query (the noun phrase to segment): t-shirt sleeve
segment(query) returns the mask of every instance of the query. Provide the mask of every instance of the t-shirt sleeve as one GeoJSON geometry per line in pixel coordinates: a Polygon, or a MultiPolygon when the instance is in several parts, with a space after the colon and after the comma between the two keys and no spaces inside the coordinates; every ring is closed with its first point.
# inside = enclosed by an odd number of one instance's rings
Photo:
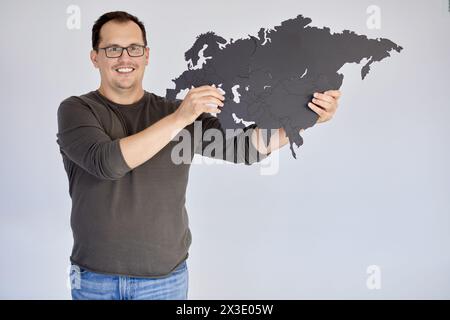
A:
{"type": "Polygon", "coordinates": [[[242,163],[249,165],[261,161],[271,154],[261,154],[255,147],[251,141],[252,133],[258,125],[253,124],[242,129],[234,136],[228,137],[218,118],[204,112],[196,121],[201,121],[202,125],[202,141],[197,146],[195,153],[212,158],[219,159],[235,163],[242,163]]]}
{"type": "Polygon", "coordinates": [[[100,122],[92,110],[82,100],[75,97],[71,97],[63,101],[60,105],[57,112],[58,127],[57,142],[60,147],[61,153],[65,154],[70,160],[91,174],[101,179],[114,180],[121,178],[132,169],[127,164],[120,149],[119,139],[112,140],[110,136],[106,133],[100,122]]]}

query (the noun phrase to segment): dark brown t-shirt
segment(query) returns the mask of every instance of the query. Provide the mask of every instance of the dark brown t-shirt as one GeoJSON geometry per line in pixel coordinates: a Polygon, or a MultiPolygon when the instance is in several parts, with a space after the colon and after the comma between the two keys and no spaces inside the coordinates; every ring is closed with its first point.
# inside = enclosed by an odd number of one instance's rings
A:
{"type": "MultiPolygon", "coordinates": [[[[58,127],[57,140],[69,182],[69,193],[72,200],[71,223],[74,241],[71,257],[71,262],[94,272],[141,277],[163,277],[170,273],[187,258],[191,240],[185,203],[190,163],[175,164],[171,157],[172,148],[179,143],[175,138],[149,160],[132,170],[126,163],[120,149],[119,140],[143,130],[176,110],[182,100],[171,101],[146,91],[139,101],[130,105],[120,105],[109,100],[96,90],[80,96],[73,96],[64,100],[58,108],[58,127]]],[[[229,160],[227,153],[233,152],[232,162],[250,164],[261,160],[267,156],[258,153],[248,138],[255,125],[252,125],[236,136],[225,140],[222,154],[208,156],[229,160]]],[[[201,138],[210,127],[223,131],[217,118],[208,114],[202,114],[196,121],[202,125],[202,134],[194,136],[194,123],[185,128],[191,135],[192,147],[188,156],[191,160],[195,153],[202,154],[206,147],[215,141],[206,142],[201,138]]]]}

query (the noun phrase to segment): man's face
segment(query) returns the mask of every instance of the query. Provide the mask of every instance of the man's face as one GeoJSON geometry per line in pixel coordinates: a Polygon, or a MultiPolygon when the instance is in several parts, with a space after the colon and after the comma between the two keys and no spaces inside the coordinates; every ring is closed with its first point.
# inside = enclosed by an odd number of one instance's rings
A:
{"type": "MultiPolygon", "coordinates": [[[[110,58],[106,56],[105,50],[99,49],[98,52],[94,50],[91,51],[91,59],[95,67],[99,69],[101,77],[102,85],[117,92],[125,90],[131,90],[142,87],[142,82],[146,65],[148,65],[149,55],[149,48],[145,48],[144,55],[139,57],[130,57],[127,50],[123,50],[121,57],[115,58],[110,58]],[[128,72],[125,68],[131,68],[132,70],[128,72]]],[[[99,48],[103,48],[113,46],[127,47],[133,44],[144,45],[143,37],[141,30],[137,24],[131,21],[120,23],[113,20],[103,24],[100,33],[100,37],[99,48]]]]}

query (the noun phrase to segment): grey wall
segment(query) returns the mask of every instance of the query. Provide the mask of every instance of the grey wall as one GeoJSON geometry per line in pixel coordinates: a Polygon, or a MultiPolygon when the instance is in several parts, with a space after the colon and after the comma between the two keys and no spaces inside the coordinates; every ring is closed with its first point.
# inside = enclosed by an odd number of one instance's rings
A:
{"type": "Polygon", "coordinates": [[[260,166],[192,165],[188,189],[187,204],[193,236],[189,262],[191,299],[202,298],[345,299],[450,298],[450,173],[449,128],[450,14],[448,1],[284,1],[184,1],[75,1],[3,1],[1,13],[1,127],[2,147],[0,196],[0,298],[69,299],[70,292],[66,284],[72,238],[69,222],[70,202],[67,179],[56,143],[56,111],[60,101],[71,95],[78,95],[97,88],[100,77],[89,61],[90,30],[95,19],[108,10],[127,10],[144,20],[149,34],[150,62],[144,81],[144,89],[162,95],[185,67],[183,55],[198,34],[211,30],[226,38],[240,38],[300,14],[311,17],[314,25],[330,27],[334,33],[347,29],[373,37],[386,37],[403,46],[403,52],[374,65],[366,80],[360,81],[358,66],[352,65],[344,68],[343,96],[335,119],[305,131],[303,146],[297,152],[298,160],[293,159],[287,147],[280,152],[279,172],[274,175],[261,175],[260,166]],[[366,25],[368,5],[377,5],[381,10],[381,29],[370,30],[366,25]],[[81,29],[68,30],[66,8],[72,4],[80,6],[81,29]],[[366,284],[369,265],[377,265],[381,273],[381,289],[370,289],[366,284]],[[215,204],[220,196],[230,200],[220,207],[215,204]]]}

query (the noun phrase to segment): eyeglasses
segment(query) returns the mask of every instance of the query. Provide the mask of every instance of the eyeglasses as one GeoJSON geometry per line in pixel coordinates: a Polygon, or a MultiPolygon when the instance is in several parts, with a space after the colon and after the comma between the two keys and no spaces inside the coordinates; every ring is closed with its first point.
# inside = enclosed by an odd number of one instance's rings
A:
{"type": "Polygon", "coordinates": [[[132,57],[139,57],[144,55],[145,47],[144,45],[138,45],[134,44],[127,47],[113,46],[102,48],[97,48],[100,49],[105,50],[105,53],[108,58],[118,58],[122,56],[124,48],[125,49],[126,49],[129,56],[132,57]]]}

